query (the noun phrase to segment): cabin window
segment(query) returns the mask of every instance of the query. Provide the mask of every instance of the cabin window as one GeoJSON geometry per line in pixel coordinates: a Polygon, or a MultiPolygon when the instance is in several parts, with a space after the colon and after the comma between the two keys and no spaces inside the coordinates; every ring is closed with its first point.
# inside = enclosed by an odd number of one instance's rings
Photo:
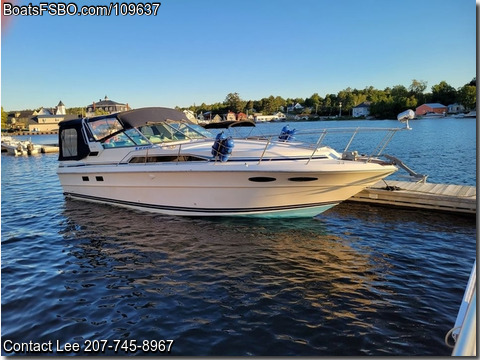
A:
{"type": "Polygon", "coordinates": [[[135,156],[130,159],[129,163],[147,163],[170,162],[177,162],[198,161],[208,161],[207,159],[189,155],[182,155],[178,156],[174,155],[168,156],[167,154],[162,156],[148,156],[146,159],[145,156],[135,156]]]}
{"type": "Polygon", "coordinates": [[[69,128],[71,129],[66,129],[62,131],[61,135],[62,139],[62,151],[63,157],[75,157],[78,155],[77,142],[77,130],[73,128],[69,128]]]}

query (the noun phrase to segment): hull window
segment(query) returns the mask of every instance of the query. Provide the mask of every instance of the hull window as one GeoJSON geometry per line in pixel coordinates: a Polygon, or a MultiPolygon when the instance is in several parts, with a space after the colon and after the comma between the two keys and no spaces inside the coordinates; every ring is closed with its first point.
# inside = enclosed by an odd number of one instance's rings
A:
{"type": "Polygon", "coordinates": [[[315,177],[314,177],[293,177],[288,179],[289,181],[298,182],[304,182],[315,181],[319,179],[315,177]]]}
{"type": "Polygon", "coordinates": [[[271,182],[276,181],[276,178],[268,177],[252,177],[247,180],[254,182],[271,182]]]}

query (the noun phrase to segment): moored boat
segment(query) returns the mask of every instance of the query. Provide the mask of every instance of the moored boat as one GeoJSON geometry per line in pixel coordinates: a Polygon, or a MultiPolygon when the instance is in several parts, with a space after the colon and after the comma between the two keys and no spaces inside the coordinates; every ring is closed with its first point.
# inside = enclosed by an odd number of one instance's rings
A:
{"type": "MultiPolygon", "coordinates": [[[[286,127],[279,135],[233,138],[222,132],[215,137],[202,127],[189,121],[182,112],[167,108],[143,108],[104,116],[63,121],[59,125],[59,166],[57,172],[65,195],[72,198],[121,206],[133,209],[175,215],[200,216],[236,216],[289,217],[314,216],[334,206],[396,171],[396,166],[375,156],[360,155],[355,151],[348,151],[352,138],[342,154],[322,143],[327,131],[321,130],[313,143],[300,142],[297,138],[302,134],[286,127]]],[[[391,135],[385,137],[377,155],[381,153],[395,132],[404,128],[370,130],[388,131],[391,135]]],[[[355,135],[362,130],[356,128],[355,135]]]]}
{"type": "Polygon", "coordinates": [[[446,112],[436,113],[438,112],[426,112],[426,113],[418,117],[421,119],[438,118],[442,118],[446,117],[446,112]]]}
{"type": "Polygon", "coordinates": [[[32,143],[31,139],[27,140],[19,140],[14,138],[10,136],[2,136],[1,145],[1,149],[6,152],[10,155],[16,156],[31,155],[39,154],[41,151],[41,147],[38,145],[32,143]]]}
{"type": "Polygon", "coordinates": [[[476,110],[473,110],[465,114],[464,115],[463,117],[468,118],[476,118],[476,110]]]}

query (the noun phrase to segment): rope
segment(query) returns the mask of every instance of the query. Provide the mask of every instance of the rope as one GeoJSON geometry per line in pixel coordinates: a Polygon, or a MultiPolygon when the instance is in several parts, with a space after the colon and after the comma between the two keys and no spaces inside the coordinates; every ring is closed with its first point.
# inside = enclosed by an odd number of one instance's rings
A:
{"type": "Polygon", "coordinates": [[[450,348],[454,348],[455,346],[455,344],[450,344],[449,341],[448,342],[450,336],[455,340],[455,339],[452,334],[454,333],[452,332],[458,329],[461,329],[461,327],[455,327],[451,329],[450,329],[445,336],[445,338],[444,340],[446,345],[450,348]]]}

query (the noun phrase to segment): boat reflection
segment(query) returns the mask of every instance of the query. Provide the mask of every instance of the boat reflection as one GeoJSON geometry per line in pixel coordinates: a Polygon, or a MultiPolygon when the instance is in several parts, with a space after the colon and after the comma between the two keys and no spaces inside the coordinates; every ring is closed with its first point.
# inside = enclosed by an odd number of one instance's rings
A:
{"type": "Polygon", "coordinates": [[[318,315],[307,321],[310,327],[320,326],[346,318],[367,328],[372,326],[369,321],[362,320],[367,314],[388,306],[388,295],[392,295],[392,290],[384,284],[390,265],[387,259],[352,247],[349,239],[328,231],[322,222],[311,219],[300,219],[295,221],[233,218],[188,218],[139,213],[124,209],[67,199],[64,213],[67,219],[63,237],[76,244],[70,250],[76,259],[79,266],[116,281],[108,287],[144,293],[182,297],[201,296],[208,297],[212,289],[216,289],[214,303],[236,312],[239,306],[248,307],[268,303],[269,310],[292,312],[298,307],[318,311],[318,315]]]}

